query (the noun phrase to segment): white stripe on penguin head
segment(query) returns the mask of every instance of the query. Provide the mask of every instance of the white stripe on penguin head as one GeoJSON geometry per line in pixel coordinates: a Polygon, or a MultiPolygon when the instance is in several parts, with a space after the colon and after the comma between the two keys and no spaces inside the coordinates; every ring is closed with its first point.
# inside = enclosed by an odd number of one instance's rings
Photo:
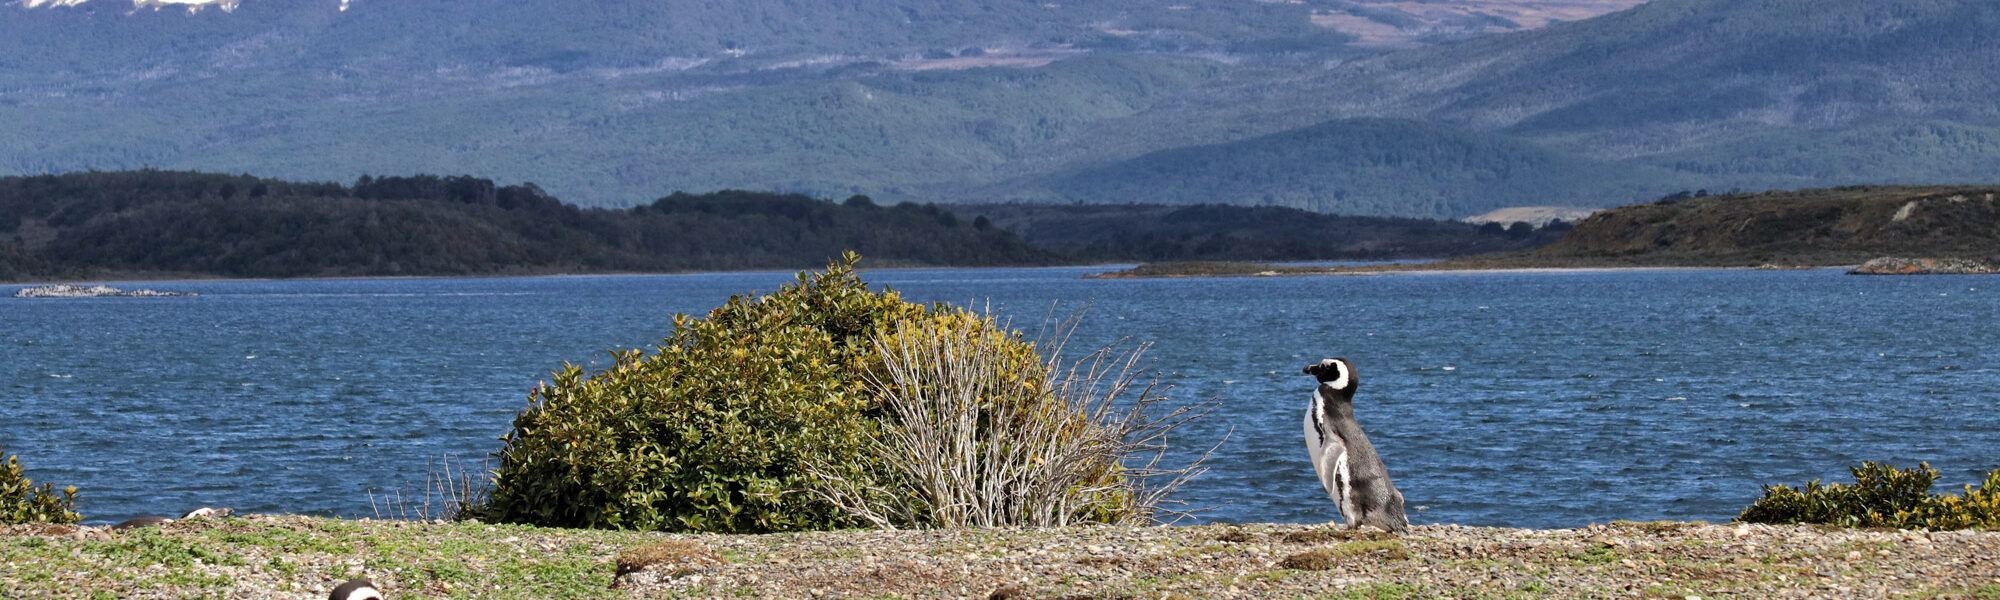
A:
{"type": "Polygon", "coordinates": [[[1343,361],[1332,359],[1323,359],[1322,364],[1333,368],[1338,375],[1334,380],[1324,382],[1335,389],[1344,389],[1348,387],[1351,378],[1347,364],[1343,361]]]}

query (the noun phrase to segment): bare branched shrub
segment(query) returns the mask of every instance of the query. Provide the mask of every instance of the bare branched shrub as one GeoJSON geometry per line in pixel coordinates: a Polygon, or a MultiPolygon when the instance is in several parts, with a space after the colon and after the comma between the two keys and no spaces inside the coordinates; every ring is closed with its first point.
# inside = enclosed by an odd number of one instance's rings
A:
{"type": "Polygon", "coordinates": [[[483,504],[491,489],[490,462],[482,462],[477,470],[467,468],[463,459],[458,459],[455,465],[453,456],[446,452],[441,459],[427,458],[426,480],[421,495],[407,495],[402,488],[384,492],[379,501],[373,489],[368,492],[371,508],[378,519],[390,518],[402,520],[436,520],[455,521],[466,515],[467,508],[483,504]]]}
{"type": "Polygon", "coordinates": [[[1145,344],[1126,350],[1115,344],[1070,361],[1061,354],[1077,318],[1045,326],[1041,343],[1030,345],[983,313],[967,312],[902,322],[873,338],[883,364],[862,378],[872,394],[881,400],[881,427],[867,446],[881,472],[841,472],[836,465],[816,464],[807,468],[828,483],[815,491],[848,513],[881,528],[1039,526],[1062,526],[1082,522],[1131,523],[1156,522],[1185,511],[1170,510],[1169,494],[1190,478],[1205,471],[1206,453],[1175,469],[1163,466],[1171,430],[1213,410],[1213,403],[1169,406],[1150,379],[1139,388],[1145,344]]]}

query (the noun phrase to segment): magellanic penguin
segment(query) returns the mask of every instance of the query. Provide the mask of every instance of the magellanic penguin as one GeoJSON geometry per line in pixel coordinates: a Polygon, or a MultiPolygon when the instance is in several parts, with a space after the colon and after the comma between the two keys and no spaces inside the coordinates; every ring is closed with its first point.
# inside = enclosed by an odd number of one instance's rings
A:
{"type": "Polygon", "coordinates": [[[1352,364],[1343,358],[1330,358],[1304,368],[1304,372],[1316,377],[1319,383],[1313,393],[1303,423],[1309,455],[1324,489],[1337,504],[1344,521],[1353,530],[1367,524],[1395,534],[1407,532],[1409,525],[1402,496],[1392,483],[1384,465],[1356,420],[1352,402],[1359,383],[1352,364]]]}
{"type": "Polygon", "coordinates": [[[384,596],[380,592],[368,579],[356,578],[348,581],[333,589],[330,594],[329,600],[384,600],[384,596]]]}
{"type": "MultiPolygon", "coordinates": [[[[160,525],[173,522],[178,519],[162,517],[140,517],[121,522],[110,527],[113,531],[119,531],[160,525]]],[[[206,507],[201,507],[182,515],[179,520],[209,517],[220,517],[227,516],[234,511],[227,508],[218,509],[206,507]]]]}

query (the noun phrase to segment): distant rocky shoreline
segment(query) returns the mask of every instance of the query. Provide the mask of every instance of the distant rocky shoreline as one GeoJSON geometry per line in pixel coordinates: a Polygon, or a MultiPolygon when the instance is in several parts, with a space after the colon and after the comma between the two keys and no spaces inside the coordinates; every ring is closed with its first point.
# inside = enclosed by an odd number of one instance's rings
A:
{"type": "Polygon", "coordinates": [[[2000,269],[1993,265],[1978,261],[1962,259],[1941,259],[1885,257],[1871,260],[1848,272],[1857,275],[1921,275],[1944,274],[2000,274],[2000,269]]]}
{"type": "Polygon", "coordinates": [[[108,286],[86,286],[66,284],[55,284],[19,289],[13,296],[17,298],[80,298],[103,297],[190,297],[198,294],[188,292],[161,291],[142,289],[128,291],[108,286]]]}
{"type": "MultiPolygon", "coordinates": [[[[1250,262],[1174,262],[1146,263],[1125,269],[1084,275],[1085,279],[1312,276],[1343,275],[1369,275],[1428,272],[1528,272],[1551,271],[1626,271],[1706,269],[1808,270],[1827,267],[1786,264],[1765,264],[1754,267],[1731,265],[1641,266],[1581,262],[1569,263],[1553,261],[1546,265],[1527,263],[1483,262],[1471,258],[1425,263],[1400,263],[1356,266],[1292,266],[1250,262]]],[[[1906,258],[1886,257],[1870,260],[1846,272],[1855,275],[1987,275],[2000,274],[2000,266],[1975,260],[1950,258],[1906,258]]]]}

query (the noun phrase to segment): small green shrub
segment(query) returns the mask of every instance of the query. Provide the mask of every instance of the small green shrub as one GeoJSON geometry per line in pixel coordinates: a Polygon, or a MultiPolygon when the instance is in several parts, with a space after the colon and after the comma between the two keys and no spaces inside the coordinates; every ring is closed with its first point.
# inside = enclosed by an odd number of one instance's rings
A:
{"type": "Polygon", "coordinates": [[[4,465],[0,467],[0,524],[45,523],[72,524],[81,521],[81,515],[74,510],[76,488],[70,485],[57,492],[52,484],[44,484],[36,489],[31,479],[27,478],[15,455],[7,454],[4,465]]]}
{"type": "Polygon", "coordinates": [[[1934,495],[1929,491],[1940,473],[1925,463],[1914,469],[1900,469],[1882,463],[1864,462],[1862,466],[1849,468],[1856,480],[1854,485],[1824,484],[1815,479],[1799,490],[1786,485],[1764,485],[1764,496],[1755,502],[1738,517],[1739,521],[1761,523],[1810,523],[1852,527],[1882,527],[1936,530],[2000,528],[2000,469],[1989,473],[1979,488],[1965,486],[1963,494],[1934,495]]]}
{"type": "Polygon", "coordinates": [[[808,458],[860,465],[861,448],[874,424],[867,414],[874,406],[856,376],[868,359],[870,337],[886,323],[924,313],[925,307],[905,302],[893,291],[871,292],[852,269],[857,257],[850,253],[821,273],[801,273],[796,283],[759,298],[733,297],[702,320],[676,314],[672,333],[650,355],[637,350],[617,352],[612,367],[592,373],[570,364],[535,391],[505,438],[489,499],[464,514],[489,520],[553,526],[740,533],[753,533],[849,527],[855,520],[817,496],[798,492],[816,484],[800,467],[808,458]]]}

